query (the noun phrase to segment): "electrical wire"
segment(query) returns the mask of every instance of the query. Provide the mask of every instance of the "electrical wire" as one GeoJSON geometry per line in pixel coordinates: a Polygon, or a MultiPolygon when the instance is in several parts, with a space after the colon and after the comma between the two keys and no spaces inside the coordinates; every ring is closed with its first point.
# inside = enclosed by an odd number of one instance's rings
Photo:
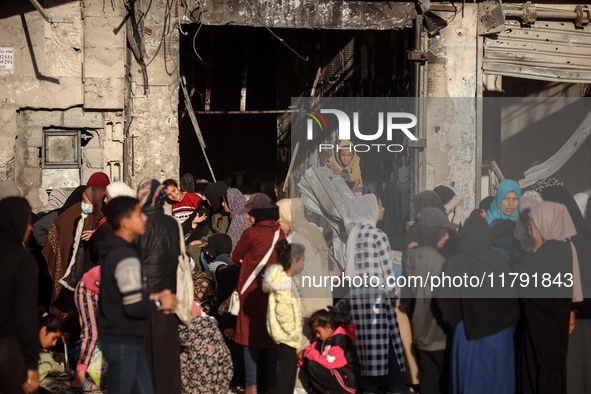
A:
{"type": "Polygon", "coordinates": [[[252,14],[256,16],[266,29],[282,43],[292,52],[301,59],[305,61],[309,61],[309,57],[308,56],[304,57],[301,55],[294,49],[289,45],[283,39],[270,29],[262,19],[254,10],[249,0],[245,0],[246,2],[249,6],[251,10],[252,14]]]}
{"type": "Polygon", "coordinates": [[[196,49],[196,40],[197,34],[198,34],[200,30],[203,25],[202,23],[201,23],[198,28],[193,38],[193,48],[194,52],[201,61],[205,63],[205,62],[201,56],[198,53],[196,49]]]}

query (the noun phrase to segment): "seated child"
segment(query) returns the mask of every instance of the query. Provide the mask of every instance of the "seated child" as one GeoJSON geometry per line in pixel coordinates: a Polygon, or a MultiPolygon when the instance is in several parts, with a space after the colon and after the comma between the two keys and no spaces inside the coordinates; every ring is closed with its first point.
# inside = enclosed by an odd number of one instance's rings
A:
{"type": "Polygon", "coordinates": [[[327,160],[326,165],[331,169],[335,175],[340,175],[349,187],[354,195],[359,198],[363,189],[363,183],[360,166],[360,159],[354,149],[351,141],[343,140],[338,145],[337,152],[327,160]]]}
{"type": "Polygon", "coordinates": [[[39,380],[43,380],[47,375],[51,369],[53,360],[48,351],[48,349],[56,345],[57,341],[61,338],[65,330],[63,321],[56,315],[45,313],[40,323],[39,340],[42,349],[39,358],[38,364],[39,380]]]}
{"type": "Polygon", "coordinates": [[[304,367],[310,380],[311,392],[318,393],[355,393],[357,388],[356,375],[360,373],[358,358],[353,344],[355,327],[351,325],[345,326],[339,311],[332,307],[327,307],[313,313],[307,321],[308,324],[316,334],[318,340],[301,350],[298,354],[299,364],[304,367]]]}
{"type": "Polygon", "coordinates": [[[276,392],[281,393],[293,393],[295,385],[297,372],[297,363],[296,354],[302,338],[302,322],[300,296],[297,290],[292,293],[292,287],[296,289],[291,279],[292,276],[302,271],[305,250],[303,246],[294,243],[290,245],[286,240],[279,240],[275,246],[278,264],[274,264],[267,268],[263,280],[263,291],[270,293],[268,302],[267,323],[267,330],[272,339],[279,344],[278,376],[282,377],[277,381],[276,392]]]}

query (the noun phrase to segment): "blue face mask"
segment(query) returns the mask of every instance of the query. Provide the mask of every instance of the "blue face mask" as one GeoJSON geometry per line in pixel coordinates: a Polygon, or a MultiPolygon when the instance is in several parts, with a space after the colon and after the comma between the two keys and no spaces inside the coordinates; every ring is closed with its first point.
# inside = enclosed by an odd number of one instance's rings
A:
{"type": "Polygon", "coordinates": [[[91,214],[93,212],[93,208],[92,205],[87,204],[83,202],[81,204],[82,213],[83,212],[87,214],[91,214]]]}

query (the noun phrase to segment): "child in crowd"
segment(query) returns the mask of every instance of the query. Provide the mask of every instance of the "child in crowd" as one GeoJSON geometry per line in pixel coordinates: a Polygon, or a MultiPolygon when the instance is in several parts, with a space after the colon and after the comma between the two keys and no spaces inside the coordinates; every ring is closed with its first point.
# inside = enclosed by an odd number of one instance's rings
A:
{"type": "Polygon", "coordinates": [[[274,264],[267,268],[263,281],[263,291],[270,293],[268,302],[267,323],[267,329],[271,337],[279,346],[278,376],[282,377],[277,382],[276,389],[278,393],[293,393],[297,373],[296,354],[299,347],[302,335],[302,319],[299,292],[290,277],[302,272],[305,248],[295,243],[290,245],[286,240],[281,240],[276,243],[275,249],[278,264],[274,264]]]}
{"type": "Polygon", "coordinates": [[[39,356],[38,365],[39,381],[43,380],[51,369],[53,360],[48,351],[48,349],[56,345],[57,341],[61,338],[65,330],[65,327],[63,322],[57,315],[45,313],[40,323],[39,340],[41,347],[41,352],[39,356]]]}
{"type": "Polygon", "coordinates": [[[75,379],[71,384],[71,388],[87,390],[97,388],[92,382],[86,380],[86,374],[91,360],[92,354],[98,339],[97,321],[98,303],[98,298],[101,278],[100,265],[93,268],[83,275],[82,279],[76,287],[75,296],[75,302],[78,313],[81,330],[80,340],[81,340],[79,357],[76,369],[76,375],[75,379]]]}
{"type": "Polygon", "coordinates": [[[168,179],[163,182],[165,189],[166,196],[172,203],[172,214],[179,222],[183,223],[201,204],[203,200],[199,195],[188,192],[187,188],[183,186],[179,187],[176,181],[172,179],[168,179]]]}
{"type": "Polygon", "coordinates": [[[307,321],[308,324],[316,334],[318,340],[300,351],[297,355],[299,362],[305,369],[310,379],[311,388],[313,393],[356,393],[356,376],[359,372],[359,363],[353,343],[355,335],[355,325],[346,326],[338,310],[332,307],[327,307],[313,313],[307,321]]]}
{"type": "Polygon", "coordinates": [[[102,243],[101,254],[101,287],[99,301],[99,311],[98,328],[102,351],[109,365],[109,394],[140,392],[148,394],[154,393],[150,373],[141,340],[146,334],[148,316],[157,310],[174,313],[178,304],[175,296],[168,288],[157,293],[149,294],[146,272],[137,250],[132,243],[135,236],[145,234],[147,217],[142,211],[138,200],[125,196],[115,198],[107,204],[106,217],[113,230],[113,234],[109,234],[102,243]]]}

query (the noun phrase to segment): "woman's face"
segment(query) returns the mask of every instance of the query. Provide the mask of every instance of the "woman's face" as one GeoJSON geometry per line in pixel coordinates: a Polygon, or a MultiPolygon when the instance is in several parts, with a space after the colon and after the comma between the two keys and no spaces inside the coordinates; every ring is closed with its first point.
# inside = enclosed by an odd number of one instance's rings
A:
{"type": "Polygon", "coordinates": [[[104,198],[103,203],[107,204],[109,202],[113,199],[112,198],[108,192],[109,191],[107,191],[104,198]]]}
{"type": "Polygon", "coordinates": [[[42,348],[45,349],[55,346],[57,342],[57,340],[61,338],[62,334],[61,332],[47,332],[47,329],[44,325],[41,329],[39,333],[39,340],[42,348]]]}
{"type": "Polygon", "coordinates": [[[534,253],[544,242],[544,241],[538,229],[534,223],[530,218],[528,228],[528,232],[534,244],[534,253]]]}
{"type": "Polygon", "coordinates": [[[519,203],[519,200],[516,195],[513,191],[509,191],[505,197],[502,201],[500,206],[502,213],[508,216],[510,216],[515,212],[518,207],[519,203]]]}
{"type": "Polygon", "coordinates": [[[340,151],[339,152],[339,156],[341,163],[345,166],[346,166],[350,163],[354,156],[353,150],[354,149],[350,146],[346,147],[342,147],[340,151]]]}
{"type": "Polygon", "coordinates": [[[82,202],[86,203],[87,204],[92,207],[92,203],[88,197],[87,197],[86,193],[83,193],[82,202]]]}
{"type": "Polygon", "coordinates": [[[224,208],[225,212],[230,212],[230,210],[225,198],[224,198],[222,202],[222,207],[224,208]]]}
{"type": "Polygon", "coordinates": [[[378,215],[378,220],[382,220],[384,216],[385,212],[385,209],[382,203],[381,199],[378,198],[378,211],[379,217],[378,215]]]}
{"type": "Polygon", "coordinates": [[[173,185],[168,185],[165,191],[166,193],[166,197],[172,201],[173,201],[177,202],[181,200],[181,193],[178,187],[177,187],[173,185]]]}

